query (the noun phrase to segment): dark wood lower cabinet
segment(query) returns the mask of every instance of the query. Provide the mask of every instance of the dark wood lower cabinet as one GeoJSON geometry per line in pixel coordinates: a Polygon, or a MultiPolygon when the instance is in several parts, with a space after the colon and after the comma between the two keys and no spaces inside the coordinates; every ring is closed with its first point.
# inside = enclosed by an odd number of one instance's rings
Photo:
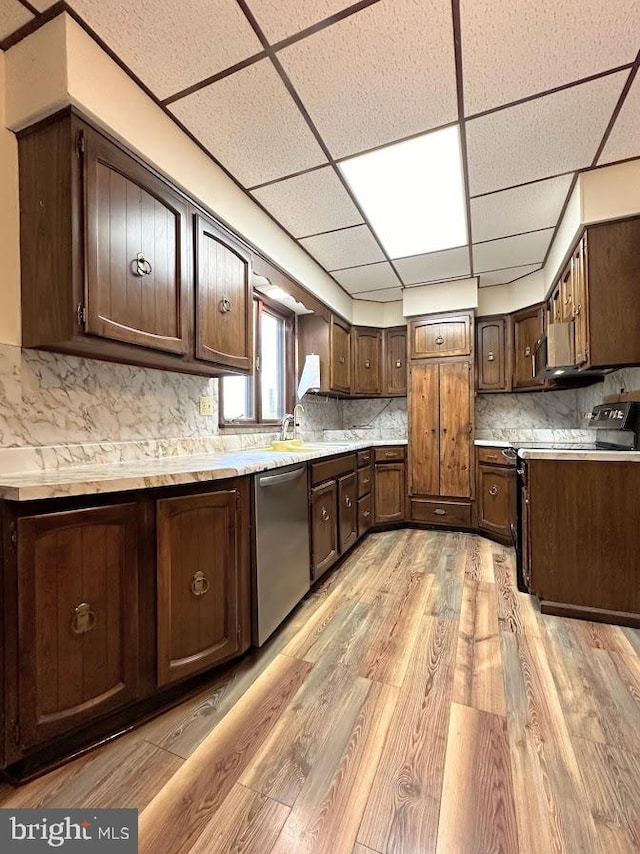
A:
{"type": "Polygon", "coordinates": [[[478,503],[478,527],[482,530],[509,544],[513,544],[516,527],[517,501],[517,491],[516,472],[514,467],[479,465],[478,470],[477,495],[478,503]]]}
{"type": "Polygon", "coordinates": [[[18,686],[6,686],[18,689],[19,703],[15,725],[17,748],[27,748],[62,735],[137,698],[138,685],[138,515],[135,503],[112,506],[22,518],[17,522],[18,562],[18,686]]]}
{"type": "Polygon", "coordinates": [[[315,487],[311,491],[311,531],[312,551],[311,570],[313,579],[317,579],[321,575],[338,559],[337,492],[337,482],[333,480],[315,487]]]}
{"type": "Polygon", "coordinates": [[[405,480],[405,462],[376,462],[374,468],[374,524],[385,524],[403,521],[405,517],[406,489],[405,480]]]}
{"type": "Polygon", "coordinates": [[[345,553],[357,540],[357,499],[358,487],[357,476],[355,472],[341,477],[338,481],[338,509],[339,531],[339,546],[341,554],[345,553]]]}
{"type": "Polygon", "coordinates": [[[242,613],[239,597],[239,572],[238,549],[240,496],[238,490],[226,490],[209,494],[164,499],[157,501],[157,657],[158,685],[162,686],[213,666],[238,654],[241,650],[242,613]]]}

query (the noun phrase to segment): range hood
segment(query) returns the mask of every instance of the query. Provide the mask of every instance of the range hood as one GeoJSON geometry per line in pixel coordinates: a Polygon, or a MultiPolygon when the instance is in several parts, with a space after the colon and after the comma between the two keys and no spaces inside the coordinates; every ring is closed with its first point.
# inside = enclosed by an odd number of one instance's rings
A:
{"type": "Polygon", "coordinates": [[[571,385],[590,384],[602,378],[609,371],[580,369],[576,366],[574,328],[574,321],[562,323],[558,322],[548,325],[545,334],[539,338],[533,349],[532,358],[534,378],[542,380],[552,380],[558,385],[571,385]]]}

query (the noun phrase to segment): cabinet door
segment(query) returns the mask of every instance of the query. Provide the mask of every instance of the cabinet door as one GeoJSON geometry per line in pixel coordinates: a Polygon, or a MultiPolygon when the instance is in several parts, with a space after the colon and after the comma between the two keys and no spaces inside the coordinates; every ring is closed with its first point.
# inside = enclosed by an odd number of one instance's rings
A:
{"type": "Polygon", "coordinates": [[[458,316],[435,316],[412,320],[409,325],[410,333],[411,359],[434,358],[467,355],[471,354],[471,322],[469,314],[458,316]]]}
{"type": "Polygon", "coordinates": [[[516,515],[516,473],[512,470],[481,465],[478,469],[478,498],[479,528],[497,535],[510,542],[512,541],[512,525],[515,531],[516,515]]]}
{"type": "Polygon", "coordinates": [[[508,391],[507,352],[507,342],[508,320],[506,316],[478,320],[476,324],[477,336],[477,383],[478,391],[508,391]]]}
{"type": "Polygon", "coordinates": [[[440,439],[439,384],[439,365],[435,363],[420,365],[413,365],[410,369],[409,454],[409,492],[413,495],[438,495],[440,482],[439,444],[440,439]]]}
{"type": "Polygon", "coordinates": [[[208,668],[239,653],[241,632],[239,592],[238,524],[238,493],[235,489],[202,495],[162,499],[157,502],[157,564],[158,568],[157,621],[158,684],[162,686],[208,668]]]}
{"type": "Polygon", "coordinates": [[[405,520],[405,463],[380,463],[375,465],[374,480],[374,518],[377,525],[405,520]]]}
{"type": "Polygon", "coordinates": [[[89,723],[97,717],[136,699],[138,687],[138,543],[140,536],[136,504],[121,505],[23,518],[18,523],[19,692],[21,743],[26,747],[60,736],[89,723]]]}
{"type": "Polygon", "coordinates": [[[380,395],[382,390],[381,367],[382,332],[378,329],[352,329],[354,376],[351,392],[355,394],[380,395]]]}
{"type": "Polygon", "coordinates": [[[185,354],[190,346],[187,336],[187,325],[190,266],[188,210],[186,202],[146,168],[88,128],[85,132],[86,302],[86,331],[94,335],[179,354],[185,354]]]}
{"type": "Polygon", "coordinates": [[[370,528],[372,524],[372,514],[371,510],[372,504],[372,498],[370,493],[365,496],[358,499],[358,538],[362,537],[370,528]]]}
{"type": "Polygon", "coordinates": [[[544,335],[544,306],[538,305],[516,313],[513,318],[514,355],[513,362],[513,389],[542,386],[543,382],[533,377],[533,355],[536,343],[544,335]]]}
{"type": "Polygon", "coordinates": [[[587,257],[586,253],[587,239],[585,235],[580,242],[577,249],[572,258],[573,308],[573,315],[575,319],[575,340],[576,362],[577,366],[586,365],[589,361],[588,296],[587,267],[587,257]]]}
{"type": "Polygon", "coordinates": [[[351,388],[350,332],[332,317],[330,325],[330,345],[331,389],[349,393],[351,388]]]}
{"type": "Polygon", "coordinates": [[[470,497],[472,492],[471,473],[472,447],[472,390],[471,385],[472,367],[470,362],[449,362],[440,364],[440,464],[439,495],[454,497],[470,497]]]}
{"type": "Polygon", "coordinates": [[[312,576],[315,580],[326,571],[336,560],[338,556],[337,498],[337,482],[334,480],[311,489],[311,529],[312,551],[312,576]]]}
{"type": "Polygon", "coordinates": [[[355,472],[339,478],[338,483],[339,550],[342,555],[355,543],[357,536],[357,502],[358,484],[355,472]]]}
{"type": "Polygon", "coordinates": [[[250,254],[206,218],[196,216],[196,276],[195,280],[196,300],[196,357],[223,366],[248,372],[252,370],[253,338],[253,310],[250,279],[250,254]]]}
{"type": "Polygon", "coordinates": [[[554,322],[569,322],[573,319],[574,313],[574,288],[576,277],[575,255],[567,270],[560,280],[557,296],[557,306],[554,306],[554,322]]]}
{"type": "Polygon", "coordinates": [[[407,394],[407,333],[405,326],[399,328],[385,329],[383,335],[383,396],[402,396],[407,394]]]}

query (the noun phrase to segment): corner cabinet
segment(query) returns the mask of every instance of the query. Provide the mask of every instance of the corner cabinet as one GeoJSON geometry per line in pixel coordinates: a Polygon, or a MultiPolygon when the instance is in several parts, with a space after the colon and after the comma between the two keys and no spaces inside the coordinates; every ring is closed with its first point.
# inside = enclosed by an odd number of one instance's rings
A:
{"type": "Polygon", "coordinates": [[[250,373],[252,366],[252,306],[250,296],[250,253],[223,228],[204,215],[196,203],[132,153],[126,151],[69,108],[18,133],[23,346],[148,367],[212,376],[227,372],[250,373]]]}
{"type": "Polygon", "coordinates": [[[374,521],[375,525],[383,525],[405,521],[406,487],[405,448],[400,446],[389,446],[387,447],[375,447],[374,452],[374,521]]]}

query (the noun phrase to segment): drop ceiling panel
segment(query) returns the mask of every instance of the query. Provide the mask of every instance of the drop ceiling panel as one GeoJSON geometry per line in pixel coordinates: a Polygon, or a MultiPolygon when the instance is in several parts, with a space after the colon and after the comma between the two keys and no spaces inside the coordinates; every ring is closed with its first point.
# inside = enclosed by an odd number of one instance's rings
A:
{"type": "Polygon", "coordinates": [[[388,302],[397,301],[402,299],[402,288],[399,287],[382,290],[374,290],[353,295],[355,299],[367,300],[381,302],[388,302]]]}
{"type": "Polygon", "coordinates": [[[17,0],[0,0],[0,40],[4,39],[35,17],[17,0]]]}
{"type": "Polygon", "coordinates": [[[265,59],[173,103],[169,108],[185,125],[235,176],[244,186],[252,186],[321,164],[326,159],[271,62],[265,59]]]}
{"type": "Polygon", "coordinates": [[[558,219],[572,180],[572,175],[567,175],[471,199],[471,215],[473,240],[477,242],[547,227],[555,225],[558,219]]]}
{"type": "Polygon", "coordinates": [[[393,262],[400,274],[405,285],[419,284],[427,282],[466,276],[470,275],[468,246],[464,246],[448,250],[404,258],[393,262]]]}
{"type": "Polygon", "coordinates": [[[506,6],[493,0],[461,0],[461,16],[465,106],[466,115],[511,102],[634,61],[638,48],[638,34],[640,26],[640,0],[582,0],[578,3],[561,0],[514,0],[506,6]]]}
{"type": "Polygon", "coordinates": [[[349,293],[366,290],[375,290],[398,286],[398,279],[391,266],[387,261],[344,270],[338,270],[331,274],[349,293]]]}
{"type": "Polygon", "coordinates": [[[473,245],[473,264],[474,274],[516,266],[541,263],[549,245],[554,229],[549,228],[542,231],[477,244],[473,245]]]}
{"type": "Polygon", "coordinates": [[[591,165],[627,76],[627,72],[621,72],[469,121],[466,125],[469,168],[470,194],[474,195],[586,167],[591,165]]]}
{"type": "Polygon", "coordinates": [[[253,195],[295,236],[303,236],[362,223],[362,218],[332,167],[325,167],[318,170],[293,177],[253,191],[253,195]]]}
{"type": "Polygon", "coordinates": [[[487,287],[509,283],[523,276],[527,275],[540,269],[540,264],[532,264],[523,266],[513,267],[502,270],[484,273],[480,275],[479,287],[487,287]]]}
{"type": "Polygon", "coordinates": [[[384,256],[368,227],[364,225],[327,234],[310,237],[299,241],[327,270],[337,270],[347,267],[358,266],[372,262],[384,260],[384,256]]]}
{"type": "Polygon", "coordinates": [[[183,0],[179,4],[162,0],[147,0],[143,3],[133,3],[120,0],[71,0],[71,5],[131,70],[160,98],[165,98],[260,51],[263,48],[235,0],[183,0]]]}
{"type": "Polygon", "coordinates": [[[457,118],[457,108],[450,0],[387,0],[375,4],[279,52],[278,56],[334,157],[342,157],[453,121],[457,118]]]}
{"type": "Polygon", "coordinates": [[[272,44],[297,33],[335,14],[352,5],[355,0],[302,0],[248,0],[248,4],[269,41],[272,44]]]}
{"type": "Polygon", "coordinates": [[[637,74],[633,83],[626,97],[608,140],[599,159],[599,164],[610,163],[617,160],[640,156],[640,74],[637,74]]]}

